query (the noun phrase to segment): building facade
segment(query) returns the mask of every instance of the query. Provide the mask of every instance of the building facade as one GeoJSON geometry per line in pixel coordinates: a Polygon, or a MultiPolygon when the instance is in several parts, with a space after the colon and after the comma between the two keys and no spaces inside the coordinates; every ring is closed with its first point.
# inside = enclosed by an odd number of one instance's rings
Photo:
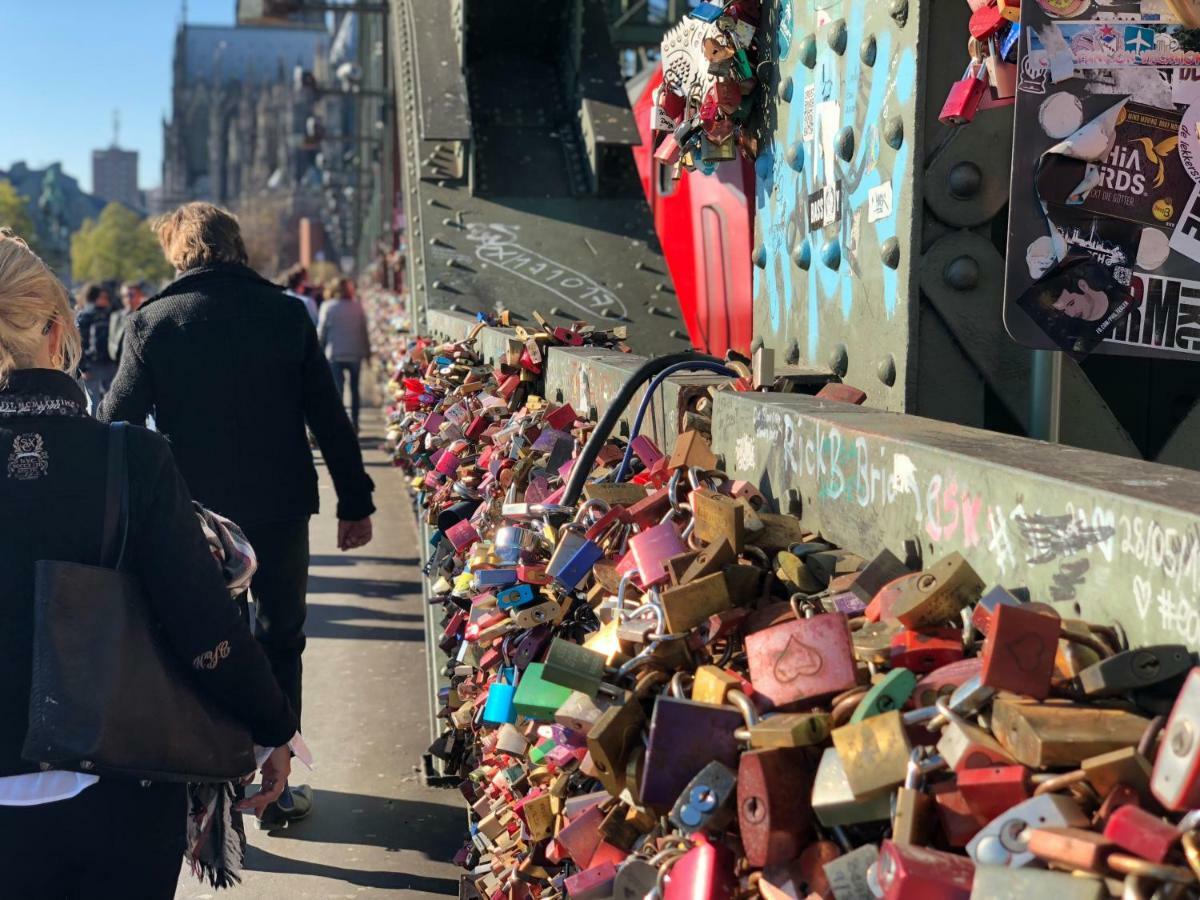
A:
{"type": "Polygon", "coordinates": [[[123,150],[114,145],[107,149],[92,151],[92,193],[107,201],[119,202],[135,210],[142,210],[144,205],[138,186],[138,164],[139,156],[136,151],[123,150]]]}

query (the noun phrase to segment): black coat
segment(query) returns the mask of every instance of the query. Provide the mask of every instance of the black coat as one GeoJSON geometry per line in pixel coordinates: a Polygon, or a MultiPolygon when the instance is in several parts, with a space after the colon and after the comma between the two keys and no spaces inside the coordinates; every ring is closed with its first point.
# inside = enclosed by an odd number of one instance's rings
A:
{"type": "Polygon", "coordinates": [[[304,305],[244,266],[219,265],[186,272],[128,318],[118,374],[98,414],[101,421],[127,421],[142,425],[153,411],[157,428],[167,437],[192,493],[204,505],[244,526],[311,516],[319,507],[317,475],[305,428],[306,420],[317,440],[336,487],[339,519],[359,520],[375,512],[371,497],[374,485],[365,471],[361,451],[304,305]]]}
{"type": "MultiPolygon", "coordinates": [[[[0,777],[37,770],[19,757],[28,723],[33,627],[34,562],[45,559],[98,565],[107,456],[108,428],[85,415],[85,396],[67,375],[47,370],[21,370],[0,391],[0,611],[0,777]]],[[[294,735],[298,724],[262,650],[241,618],[203,536],[186,487],[164,438],[144,429],[131,428],[128,438],[130,506],[125,568],[142,578],[152,617],[160,623],[172,649],[196,684],[250,729],[257,744],[281,746],[294,735]],[[227,641],[231,652],[214,668],[197,668],[193,661],[227,641]]]]}

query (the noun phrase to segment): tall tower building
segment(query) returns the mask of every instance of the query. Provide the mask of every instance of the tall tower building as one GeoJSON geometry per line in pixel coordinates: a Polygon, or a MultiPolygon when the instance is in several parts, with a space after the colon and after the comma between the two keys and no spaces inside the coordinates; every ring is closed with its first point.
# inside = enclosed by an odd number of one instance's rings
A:
{"type": "Polygon", "coordinates": [[[143,205],[138,186],[138,152],[119,148],[119,116],[114,112],[114,132],[112,145],[108,149],[94,150],[92,156],[92,193],[108,201],[115,201],[140,211],[143,205]]]}

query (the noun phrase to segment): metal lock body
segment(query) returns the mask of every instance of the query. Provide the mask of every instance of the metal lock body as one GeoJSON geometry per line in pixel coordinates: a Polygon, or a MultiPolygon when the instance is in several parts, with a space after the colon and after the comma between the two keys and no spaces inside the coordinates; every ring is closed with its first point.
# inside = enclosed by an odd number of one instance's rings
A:
{"type": "Polygon", "coordinates": [[[971,657],[941,667],[919,679],[913,694],[907,705],[912,708],[926,707],[935,705],[939,699],[950,699],[963,684],[980,677],[982,669],[982,660],[977,657],[971,657]]]}
{"type": "Polygon", "coordinates": [[[919,674],[926,674],[963,658],[964,650],[961,632],[951,628],[932,628],[922,632],[905,630],[893,636],[889,649],[890,664],[895,667],[903,667],[919,674]]]}
{"type": "Polygon", "coordinates": [[[521,584],[499,591],[495,595],[498,608],[505,611],[521,608],[533,603],[539,595],[528,585],[521,584]]]}
{"type": "Polygon", "coordinates": [[[924,749],[916,749],[910,755],[904,784],[896,791],[892,816],[892,839],[902,843],[928,844],[931,836],[935,819],[934,799],[924,789],[925,773],[941,767],[945,763],[937,756],[926,758],[924,749]]]}
{"type": "Polygon", "coordinates": [[[825,863],[824,873],[834,900],[875,900],[875,895],[871,892],[869,874],[879,857],[879,849],[873,844],[866,844],[825,863]]]}
{"type": "Polygon", "coordinates": [[[557,711],[569,697],[571,692],[569,688],[547,681],[544,677],[542,663],[531,663],[525,670],[519,679],[513,699],[513,706],[516,712],[528,718],[540,721],[553,721],[557,711]]]}
{"type": "Polygon", "coordinates": [[[691,699],[696,702],[721,706],[725,705],[728,691],[742,688],[742,679],[734,673],[711,664],[699,666],[694,675],[691,690],[691,699]]]}
{"type": "Polygon", "coordinates": [[[501,668],[488,690],[487,698],[482,714],[482,722],[493,726],[516,722],[515,695],[518,679],[517,670],[511,667],[501,668]]]}
{"type": "Polygon", "coordinates": [[[718,707],[659,695],[655,703],[646,746],[644,779],[641,784],[641,805],[665,811],[671,809],[684,788],[710,761],[718,761],[731,768],[737,765],[738,747],[733,732],[743,724],[743,713],[731,707],[718,707]]]}
{"type": "Polygon", "coordinates": [[[585,808],[577,811],[572,815],[567,813],[569,820],[565,826],[561,828],[555,837],[556,842],[561,846],[566,856],[570,857],[582,870],[590,866],[602,839],[600,828],[605,816],[600,802],[593,802],[585,808]]]}
{"type": "Polygon", "coordinates": [[[717,458],[713,453],[707,439],[697,431],[685,431],[678,436],[667,466],[672,469],[685,469],[696,468],[703,472],[717,469],[717,458]]]}
{"type": "Polygon", "coordinates": [[[939,121],[946,125],[957,126],[967,124],[973,120],[988,89],[987,68],[982,62],[972,61],[961,79],[952,85],[939,116],[939,121]]]}
{"type": "Polygon", "coordinates": [[[1086,828],[1090,821],[1073,799],[1062,795],[1046,794],[1032,798],[1009,809],[983,827],[967,845],[967,853],[977,864],[1005,866],[1016,868],[1030,865],[1037,858],[1028,848],[1025,833],[1029,827],[1068,827],[1086,828]]]}
{"type": "Polygon", "coordinates": [[[688,632],[707,620],[711,616],[725,611],[733,607],[725,575],[718,573],[661,591],[660,598],[666,622],[666,632],[674,634],[688,632]]]}
{"type": "Polygon", "coordinates": [[[978,600],[983,590],[983,582],[960,553],[952,553],[904,584],[899,597],[892,609],[892,615],[908,628],[919,629],[958,620],[962,609],[978,600]]]}
{"type": "Polygon", "coordinates": [[[603,713],[588,733],[587,746],[599,778],[606,791],[615,797],[625,788],[626,767],[633,749],[640,746],[646,719],[641,704],[635,699],[623,704],[612,706],[603,713]]]}
{"type": "Polygon", "coordinates": [[[737,561],[738,556],[730,541],[723,539],[693,554],[687,554],[692,558],[687,567],[680,573],[677,584],[685,584],[713,574],[719,574],[728,566],[734,565],[737,561]]]}
{"type": "Polygon", "coordinates": [[[1136,745],[1150,721],[1119,709],[1074,706],[1064,701],[1050,700],[1037,704],[1017,698],[1002,695],[992,704],[992,731],[1006,751],[1017,761],[1032,768],[1078,767],[1083,759],[1136,745]]]}
{"type": "Polygon", "coordinates": [[[937,742],[937,751],[956,772],[968,769],[1010,765],[1016,762],[1002,743],[985,730],[973,724],[952,711],[948,703],[941,701],[938,708],[947,722],[937,742]]]}
{"type": "Polygon", "coordinates": [[[783,623],[747,635],[745,640],[751,680],[757,692],[775,708],[782,708],[798,701],[829,697],[854,687],[857,683],[857,674],[847,620],[842,614],[829,613],[783,623]]]}
{"type": "Polygon", "coordinates": [[[556,624],[561,621],[566,608],[561,604],[552,600],[532,605],[515,611],[511,617],[513,624],[522,629],[531,629],[539,625],[556,624]]]}
{"type": "Polygon", "coordinates": [[[613,885],[613,900],[642,900],[657,887],[658,869],[645,860],[635,857],[630,857],[621,864],[613,885]]]}
{"type": "Polygon", "coordinates": [[[820,591],[822,586],[820,582],[804,563],[803,559],[790,551],[784,550],[775,554],[774,571],[776,576],[789,592],[814,593],[820,591]]]}
{"type": "Polygon", "coordinates": [[[512,585],[518,580],[516,569],[511,567],[502,567],[500,568],[481,568],[473,570],[474,582],[481,590],[496,587],[502,587],[512,585]]]}
{"type": "Polygon", "coordinates": [[[604,557],[604,550],[596,543],[575,530],[564,530],[546,567],[547,574],[566,590],[575,590],[590,574],[594,564],[604,557]]]}
{"type": "Polygon", "coordinates": [[[683,835],[688,836],[702,829],[715,833],[722,832],[735,813],[735,797],[738,780],[733,770],[720,762],[714,761],[703,768],[682,791],[669,815],[669,820],[683,835]]]}
{"type": "Polygon", "coordinates": [[[865,561],[862,557],[847,550],[832,549],[809,553],[804,556],[805,565],[823,587],[828,586],[833,579],[840,576],[856,574],[865,561]]]}
{"type": "Polygon", "coordinates": [[[605,657],[601,654],[560,637],[556,637],[552,640],[543,665],[543,677],[548,681],[583,693],[591,697],[595,697],[603,681],[606,662],[605,657]]]}
{"type": "Polygon", "coordinates": [[[1078,871],[1097,873],[1105,871],[1105,859],[1113,844],[1103,835],[1083,828],[1065,827],[1030,827],[1025,835],[1029,851],[1039,859],[1057,867],[1078,871]]]}
{"type": "Polygon", "coordinates": [[[674,524],[668,521],[648,528],[631,537],[628,542],[629,548],[626,559],[632,561],[633,568],[638,572],[642,584],[647,587],[659,585],[670,580],[670,572],[665,563],[669,558],[689,551],[674,524]]]}
{"type": "Polygon", "coordinates": [[[916,687],[917,681],[916,676],[906,668],[897,668],[888,673],[869,689],[851,715],[850,723],[855,724],[871,716],[904,708],[916,687]]]}
{"type": "Polygon", "coordinates": [[[556,817],[552,807],[552,797],[547,793],[535,790],[526,795],[522,800],[513,807],[525,823],[530,841],[540,841],[553,836],[556,817]]]}
{"type": "Polygon", "coordinates": [[[1131,804],[1119,808],[1112,812],[1104,828],[1104,837],[1113,844],[1140,858],[1157,863],[1164,863],[1178,845],[1180,837],[1180,829],[1136,805],[1131,804]]]}
{"type": "Polygon", "coordinates": [[[1004,605],[1017,607],[1021,605],[1019,600],[1011,593],[1001,586],[996,585],[983,594],[971,613],[971,621],[973,625],[981,634],[989,635],[992,619],[998,607],[1004,605]]]}
{"type": "Polygon", "coordinates": [[[957,772],[956,784],[958,790],[973,813],[986,821],[990,821],[1009,809],[1030,798],[1032,791],[1030,772],[1022,765],[969,768],[957,772]]]}
{"type": "Polygon", "coordinates": [[[790,748],[754,751],[743,754],[740,758],[737,777],[737,804],[740,834],[748,863],[755,867],[774,865],[794,859],[810,838],[812,813],[809,801],[812,791],[814,773],[807,754],[802,750],[790,748]]]}
{"type": "Polygon", "coordinates": [[[879,850],[879,857],[876,867],[876,881],[884,900],[968,900],[975,874],[975,865],[970,860],[958,855],[908,844],[902,844],[884,839],[879,850]]]}
{"type": "Polygon", "coordinates": [[[1127,747],[1083,760],[1080,766],[1084,772],[1086,779],[1101,798],[1106,797],[1121,785],[1133,790],[1144,800],[1148,800],[1151,795],[1149,788],[1152,769],[1150,762],[1134,747],[1127,747]]]}
{"type": "Polygon", "coordinates": [[[554,721],[565,728],[586,736],[603,715],[612,705],[611,701],[598,699],[584,692],[573,691],[556,712],[554,721]]]}
{"type": "Polygon", "coordinates": [[[829,737],[831,730],[831,716],[826,713],[783,713],[766,717],[749,727],[749,745],[754,749],[792,748],[814,746],[823,742],[829,737]]]}
{"type": "Polygon", "coordinates": [[[857,797],[851,790],[842,759],[834,747],[826,747],[822,754],[815,778],[812,794],[812,806],[818,820],[824,827],[886,821],[891,817],[890,792],[885,790],[869,797],[857,797]]]}
{"type": "Polygon", "coordinates": [[[1011,869],[1002,866],[980,865],[976,867],[970,900],[1030,900],[1034,898],[1053,898],[1057,900],[1108,900],[1110,895],[1102,879],[1081,877],[1068,873],[1029,868],[1011,869]]]}
{"type": "Polygon", "coordinates": [[[1085,669],[1079,673],[1079,683],[1087,697],[1115,696],[1171,680],[1187,673],[1194,665],[1193,655],[1185,645],[1154,645],[1120,652],[1085,669]]]}
{"type": "Polygon", "coordinates": [[[702,832],[694,836],[695,846],[671,866],[663,893],[663,900],[732,900],[739,884],[734,872],[735,861],[732,851],[723,844],[710,842],[702,832]]]}
{"type": "Polygon", "coordinates": [[[736,552],[740,553],[743,547],[745,536],[745,516],[744,507],[737,501],[706,487],[701,487],[692,491],[689,498],[695,525],[693,535],[705,545],[727,539],[733,544],[736,552]]]}
{"type": "Polygon", "coordinates": [[[617,875],[617,865],[612,861],[602,863],[569,876],[563,882],[564,889],[572,900],[608,900],[612,895],[612,891],[617,875]]]}
{"type": "Polygon", "coordinates": [[[850,788],[856,797],[869,796],[881,790],[897,786],[905,781],[912,748],[900,711],[892,711],[835,729],[831,732],[834,745],[842,761],[850,788]]]}
{"type": "Polygon", "coordinates": [[[1200,807],[1200,669],[1193,669],[1186,679],[1163,732],[1151,779],[1151,789],[1155,798],[1168,810],[1179,811],[1200,807]]]}
{"type": "Polygon", "coordinates": [[[1043,700],[1049,695],[1061,627],[1059,619],[1024,607],[1001,604],[996,607],[983,653],[982,684],[1043,700]]]}
{"type": "Polygon", "coordinates": [[[891,645],[893,638],[901,633],[901,628],[896,623],[881,622],[868,622],[852,632],[851,637],[855,658],[864,663],[872,663],[878,666],[888,665],[890,659],[891,645]]]}
{"type": "Polygon", "coordinates": [[[879,591],[898,578],[911,574],[903,562],[889,550],[885,549],[878,554],[862,569],[854,583],[849,589],[865,604],[869,604],[879,591]]]}
{"type": "Polygon", "coordinates": [[[876,593],[869,603],[864,615],[868,622],[894,621],[894,608],[900,602],[909,586],[915,583],[922,573],[903,574],[887,584],[876,593]]]}
{"type": "Polygon", "coordinates": [[[452,545],[456,553],[463,554],[476,542],[480,540],[480,536],[478,532],[469,520],[464,519],[455,524],[444,532],[444,536],[452,545]]]}
{"type": "Polygon", "coordinates": [[[495,748],[497,752],[504,753],[513,756],[522,756],[528,749],[529,743],[520,730],[510,723],[505,723],[500,725],[497,731],[495,748]]]}

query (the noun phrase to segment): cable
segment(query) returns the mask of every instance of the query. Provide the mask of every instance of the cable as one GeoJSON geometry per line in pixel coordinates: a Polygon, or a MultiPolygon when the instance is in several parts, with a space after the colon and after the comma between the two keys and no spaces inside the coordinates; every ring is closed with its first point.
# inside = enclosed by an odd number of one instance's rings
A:
{"type": "Polygon", "coordinates": [[[739,375],[727,366],[704,361],[680,363],[673,365],[656,376],[647,389],[639,406],[622,460],[614,477],[614,482],[621,482],[629,469],[633,454],[632,442],[639,434],[645,415],[649,408],[652,396],[667,377],[679,371],[688,370],[709,371],[735,378],[739,375]]]}
{"type": "Polygon", "coordinates": [[[642,384],[674,365],[683,362],[704,362],[722,364],[722,359],[689,351],[664,356],[649,360],[635,371],[617,393],[591,435],[572,470],[562,502],[566,506],[576,505],[601,448],[608,439],[621,415],[628,406],[634,394],[642,384]]]}

